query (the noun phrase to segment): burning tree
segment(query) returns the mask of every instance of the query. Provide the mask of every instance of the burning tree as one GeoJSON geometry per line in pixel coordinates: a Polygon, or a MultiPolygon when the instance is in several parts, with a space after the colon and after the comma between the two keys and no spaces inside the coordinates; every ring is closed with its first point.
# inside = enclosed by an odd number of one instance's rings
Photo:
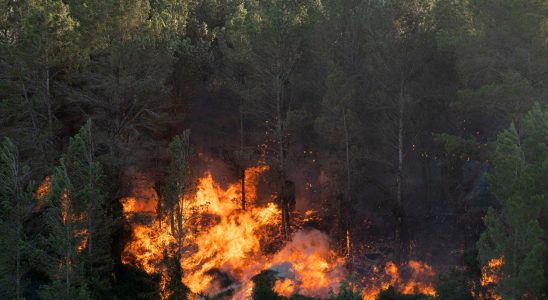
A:
{"type": "Polygon", "coordinates": [[[242,75],[236,88],[243,100],[241,110],[245,108],[246,116],[256,122],[264,131],[264,135],[259,138],[259,144],[266,144],[266,159],[276,173],[277,181],[279,185],[279,201],[283,209],[281,227],[284,238],[288,239],[290,235],[290,209],[291,205],[287,205],[288,199],[282,195],[287,189],[287,160],[289,144],[289,135],[288,124],[291,117],[295,116],[296,107],[292,94],[292,80],[303,51],[304,41],[303,37],[300,33],[310,27],[317,3],[313,1],[288,2],[280,1],[268,1],[268,3],[248,2],[242,8],[233,18],[226,37],[230,46],[225,49],[232,59],[239,64],[242,75]]]}
{"type": "Polygon", "coordinates": [[[182,256],[186,221],[184,220],[185,202],[185,197],[188,197],[188,193],[191,183],[191,177],[189,163],[191,153],[190,142],[190,130],[185,130],[182,135],[175,136],[169,146],[171,161],[169,167],[169,175],[164,190],[165,202],[166,208],[169,212],[170,225],[172,234],[177,241],[177,258],[180,260],[182,256]]]}
{"type": "Polygon", "coordinates": [[[77,297],[89,298],[88,287],[92,287],[97,292],[103,291],[109,288],[109,277],[113,263],[110,254],[110,226],[112,222],[105,211],[105,197],[100,187],[102,176],[101,164],[95,158],[91,128],[91,124],[89,120],[71,140],[67,151],[61,158],[51,177],[44,216],[46,227],[45,233],[41,241],[44,247],[39,252],[43,269],[52,282],[41,289],[41,296],[46,299],[73,299],[77,297]]]}

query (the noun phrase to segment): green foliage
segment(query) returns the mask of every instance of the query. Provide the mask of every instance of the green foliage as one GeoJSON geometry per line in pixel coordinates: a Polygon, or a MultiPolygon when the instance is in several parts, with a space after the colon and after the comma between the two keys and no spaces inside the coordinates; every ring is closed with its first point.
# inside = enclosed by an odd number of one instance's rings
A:
{"type": "Polygon", "coordinates": [[[338,293],[336,294],[332,291],[329,293],[331,294],[329,298],[331,300],[361,300],[362,298],[362,293],[361,289],[357,288],[354,282],[353,278],[351,278],[341,282],[340,285],[338,293]]]}
{"type": "Polygon", "coordinates": [[[190,186],[191,180],[190,167],[189,162],[192,150],[190,146],[190,130],[185,130],[182,135],[177,135],[174,137],[169,145],[169,152],[171,157],[171,161],[169,167],[169,174],[167,190],[168,190],[168,205],[173,205],[178,202],[180,197],[183,197],[190,186]]]}
{"type": "Polygon", "coordinates": [[[483,160],[487,159],[492,156],[492,154],[494,151],[493,146],[489,143],[483,143],[475,137],[466,138],[456,135],[445,133],[435,134],[433,136],[435,141],[441,144],[444,150],[449,154],[457,157],[462,160],[466,160],[473,159],[483,160]]]}
{"type": "Polygon", "coordinates": [[[504,299],[514,299],[525,294],[538,296],[544,284],[543,257],[544,246],[542,229],[539,222],[540,213],[545,205],[546,190],[541,188],[544,184],[547,169],[548,153],[545,146],[547,137],[542,134],[548,124],[547,113],[537,105],[526,117],[524,123],[524,131],[529,134],[522,139],[513,123],[510,128],[499,135],[497,141],[497,147],[493,163],[494,167],[493,174],[489,179],[491,189],[497,196],[501,204],[500,211],[490,208],[484,219],[486,230],[481,236],[478,245],[480,261],[484,264],[490,259],[504,257],[501,280],[497,287],[504,299]]]}
{"type": "Polygon", "coordinates": [[[29,180],[29,171],[28,167],[22,164],[19,157],[19,152],[17,147],[9,138],[5,138],[0,145],[0,247],[2,250],[0,254],[0,285],[4,287],[10,287],[0,289],[0,297],[8,299],[15,298],[20,300],[25,290],[24,277],[29,269],[29,241],[23,224],[29,219],[33,202],[32,190],[34,185],[29,180]]]}
{"type": "Polygon", "coordinates": [[[273,289],[276,279],[274,271],[269,270],[265,270],[260,273],[252,278],[254,285],[252,297],[255,300],[283,300],[285,297],[280,296],[273,291],[273,289]]]}
{"type": "Polygon", "coordinates": [[[406,295],[398,293],[393,287],[389,287],[388,289],[381,291],[381,293],[377,296],[377,300],[424,300],[431,299],[433,298],[427,296],[421,295],[406,295]]]}
{"type": "Polygon", "coordinates": [[[95,158],[91,127],[89,120],[70,141],[67,151],[62,156],[59,163],[51,177],[51,184],[45,214],[46,234],[42,240],[45,248],[40,250],[40,259],[43,270],[53,282],[42,289],[42,297],[49,298],[61,295],[65,299],[89,295],[88,286],[93,288],[94,293],[104,292],[110,288],[110,282],[109,277],[112,271],[113,262],[110,256],[111,230],[112,222],[110,218],[105,212],[105,198],[101,190],[102,180],[102,174],[101,165],[95,158]]]}
{"type": "Polygon", "coordinates": [[[459,300],[474,300],[470,292],[470,277],[467,273],[454,269],[449,273],[440,275],[436,288],[437,295],[436,299],[459,300]]]}

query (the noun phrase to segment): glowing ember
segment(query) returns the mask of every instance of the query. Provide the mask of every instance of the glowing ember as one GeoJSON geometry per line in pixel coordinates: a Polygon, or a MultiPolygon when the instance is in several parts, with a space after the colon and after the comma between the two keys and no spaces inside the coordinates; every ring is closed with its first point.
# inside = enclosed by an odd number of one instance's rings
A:
{"type": "Polygon", "coordinates": [[[47,195],[48,195],[50,188],[51,180],[49,176],[46,176],[42,182],[38,187],[34,194],[35,199],[40,200],[44,200],[47,195]]]}

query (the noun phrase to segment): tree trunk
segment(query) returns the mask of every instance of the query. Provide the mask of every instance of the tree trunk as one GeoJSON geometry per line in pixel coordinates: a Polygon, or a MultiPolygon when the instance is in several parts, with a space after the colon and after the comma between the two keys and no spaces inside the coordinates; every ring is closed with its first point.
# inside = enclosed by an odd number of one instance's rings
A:
{"type": "Polygon", "coordinates": [[[50,82],[49,59],[49,44],[48,25],[47,21],[49,12],[49,0],[45,0],[44,33],[44,47],[45,55],[44,59],[45,83],[45,103],[47,107],[48,125],[48,129],[49,137],[51,138],[53,134],[53,115],[51,102],[50,95],[50,82]]]}
{"type": "MultiPolygon", "coordinates": [[[[346,167],[346,199],[347,205],[351,203],[351,179],[349,149],[349,139],[348,126],[346,116],[346,110],[343,110],[343,123],[345,139],[345,145],[346,167]]],[[[346,232],[345,237],[346,241],[345,245],[346,247],[346,254],[347,258],[350,258],[350,247],[351,243],[350,238],[350,232],[348,226],[346,226],[346,232]]],[[[345,216],[345,219],[348,219],[349,216],[345,216]]],[[[338,216],[341,217],[343,216],[338,216]]]]}
{"type": "Polygon", "coordinates": [[[183,234],[184,236],[183,229],[183,199],[181,195],[180,197],[179,203],[177,206],[177,234],[178,254],[178,260],[180,261],[181,258],[183,253],[183,234]]]}
{"type": "Polygon", "coordinates": [[[241,167],[241,194],[242,192],[241,199],[241,204],[242,210],[246,211],[246,203],[245,184],[245,168],[243,167],[241,167]]]}
{"type": "Polygon", "coordinates": [[[243,117],[244,119],[243,110],[243,100],[240,100],[240,155],[239,159],[241,181],[241,204],[242,210],[246,211],[246,206],[245,183],[245,173],[246,169],[244,159],[245,159],[244,150],[244,126],[243,121],[244,123],[243,117]]]}
{"type": "Polygon", "coordinates": [[[516,300],[517,298],[516,286],[516,282],[518,275],[517,261],[518,241],[519,232],[518,231],[516,227],[514,230],[514,236],[512,256],[512,271],[511,286],[512,284],[511,291],[511,298],[512,300],[516,300]]]}
{"type": "Polygon", "coordinates": [[[402,200],[403,171],[404,163],[404,147],[403,143],[404,133],[404,124],[405,102],[404,85],[404,81],[402,80],[400,88],[400,92],[398,104],[398,142],[397,149],[398,155],[397,178],[397,187],[396,220],[396,227],[395,237],[396,241],[399,245],[399,253],[403,254],[403,244],[402,240],[403,222],[402,217],[403,219],[404,211],[402,200]]]}
{"type": "Polygon", "coordinates": [[[65,217],[66,221],[65,226],[66,250],[65,257],[65,265],[66,263],[65,272],[65,299],[67,300],[71,299],[70,294],[71,278],[70,280],[71,267],[72,261],[71,263],[72,256],[71,258],[72,248],[72,223],[70,215],[71,213],[71,204],[70,195],[67,191],[66,200],[66,206],[65,217]]]}
{"type": "Polygon", "coordinates": [[[403,169],[403,144],[404,122],[404,103],[403,88],[400,95],[399,105],[398,128],[398,157],[397,180],[397,202],[398,206],[402,207],[402,191],[403,169]]]}
{"type": "MultiPolygon", "coordinates": [[[[285,179],[284,158],[284,139],[283,135],[282,112],[282,83],[280,78],[276,78],[277,89],[276,90],[276,136],[278,144],[279,176],[281,187],[280,191],[284,190],[285,179]]],[[[285,239],[289,239],[290,228],[289,219],[289,208],[286,204],[282,192],[282,197],[280,197],[281,206],[282,210],[282,234],[285,239]]]]}
{"type": "Polygon", "coordinates": [[[16,251],[16,275],[15,273],[16,279],[16,299],[19,300],[21,299],[21,243],[20,245],[21,239],[22,228],[21,207],[21,200],[20,196],[21,194],[21,190],[19,186],[19,180],[18,176],[19,172],[19,169],[16,161],[14,167],[15,171],[13,175],[15,176],[16,190],[16,234],[17,238],[16,251]]]}

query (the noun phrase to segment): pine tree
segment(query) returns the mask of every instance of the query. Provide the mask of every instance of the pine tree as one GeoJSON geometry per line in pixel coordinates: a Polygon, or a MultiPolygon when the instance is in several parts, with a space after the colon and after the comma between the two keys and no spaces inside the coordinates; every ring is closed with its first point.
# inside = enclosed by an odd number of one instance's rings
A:
{"type": "Polygon", "coordinates": [[[0,246],[1,250],[0,257],[0,297],[7,299],[22,299],[25,288],[24,281],[24,276],[28,269],[29,252],[27,245],[28,241],[25,232],[24,223],[29,218],[33,202],[32,194],[33,184],[29,181],[29,171],[28,167],[22,164],[19,157],[18,149],[8,137],[0,144],[0,237],[0,246]]]}
{"type": "Polygon", "coordinates": [[[166,195],[166,204],[169,210],[172,234],[177,242],[177,251],[176,256],[180,262],[183,252],[183,246],[187,220],[184,219],[185,215],[185,199],[191,184],[190,169],[189,162],[191,153],[190,140],[190,130],[186,129],[182,134],[174,137],[169,146],[169,152],[171,157],[171,161],[169,165],[169,173],[165,189],[166,195]]]}
{"type": "Polygon", "coordinates": [[[546,133],[548,126],[548,113],[536,106],[526,117],[524,130],[527,134],[526,138],[521,138],[514,124],[498,136],[493,172],[489,179],[491,189],[500,201],[501,207],[500,212],[490,207],[484,219],[486,230],[481,236],[478,245],[480,261],[485,264],[488,260],[495,258],[503,258],[504,262],[502,269],[501,281],[496,285],[503,299],[520,299],[526,295],[533,297],[538,295],[544,284],[543,257],[544,246],[543,231],[539,222],[539,215],[545,203],[545,177],[548,171],[548,152],[546,147],[548,140],[546,133]]]}
{"type": "Polygon", "coordinates": [[[332,151],[326,153],[325,164],[330,166],[337,176],[341,186],[342,193],[345,197],[337,197],[339,201],[336,205],[337,217],[339,221],[339,240],[343,246],[341,249],[345,249],[345,254],[350,256],[350,241],[345,239],[350,237],[350,233],[352,197],[352,186],[354,173],[353,169],[358,153],[364,151],[358,151],[359,147],[358,138],[358,129],[361,123],[355,112],[355,92],[352,81],[337,64],[332,61],[328,64],[326,80],[326,85],[327,89],[322,100],[322,110],[316,121],[315,127],[319,134],[331,147],[327,147],[332,151]]]}
{"type": "Polygon", "coordinates": [[[316,1],[268,1],[264,2],[250,1],[241,5],[229,19],[225,37],[225,47],[221,48],[232,63],[238,65],[241,72],[233,82],[238,84],[234,87],[243,99],[239,106],[241,110],[245,109],[247,118],[251,119],[264,129],[255,133],[257,144],[266,145],[266,159],[276,172],[276,180],[279,186],[278,194],[282,213],[281,231],[285,239],[290,237],[289,202],[282,195],[288,183],[287,172],[290,143],[289,132],[291,118],[298,116],[298,110],[292,101],[293,82],[297,72],[296,70],[305,49],[305,35],[311,28],[319,8],[316,1]]]}
{"type": "Polygon", "coordinates": [[[52,176],[45,215],[47,234],[43,241],[47,250],[41,253],[45,260],[44,270],[53,282],[42,289],[42,296],[46,298],[57,297],[64,299],[70,299],[79,295],[83,297],[89,295],[88,288],[92,289],[94,293],[108,290],[109,284],[109,278],[112,268],[112,259],[109,254],[110,248],[110,226],[112,222],[104,210],[105,198],[101,189],[102,170],[100,164],[95,158],[91,128],[91,123],[89,120],[70,141],[67,151],[62,157],[52,176]]]}
{"type": "Polygon", "coordinates": [[[4,36],[0,38],[0,76],[2,80],[0,87],[0,114],[7,117],[0,119],[0,133],[12,137],[20,146],[20,151],[30,158],[33,171],[43,175],[56,159],[54,143],[58,133],[59,125],[55,112],[61,105],[68,91],[65,76],[77,69],[83,60],[83,56],[77,44],[79,38],[77,30],[79,24],[72,18],[68,6],[61,0],[44,0],[42,1],[8,1],[2,12],[5,17],[0,27],[4,29],[4,36]]]}

